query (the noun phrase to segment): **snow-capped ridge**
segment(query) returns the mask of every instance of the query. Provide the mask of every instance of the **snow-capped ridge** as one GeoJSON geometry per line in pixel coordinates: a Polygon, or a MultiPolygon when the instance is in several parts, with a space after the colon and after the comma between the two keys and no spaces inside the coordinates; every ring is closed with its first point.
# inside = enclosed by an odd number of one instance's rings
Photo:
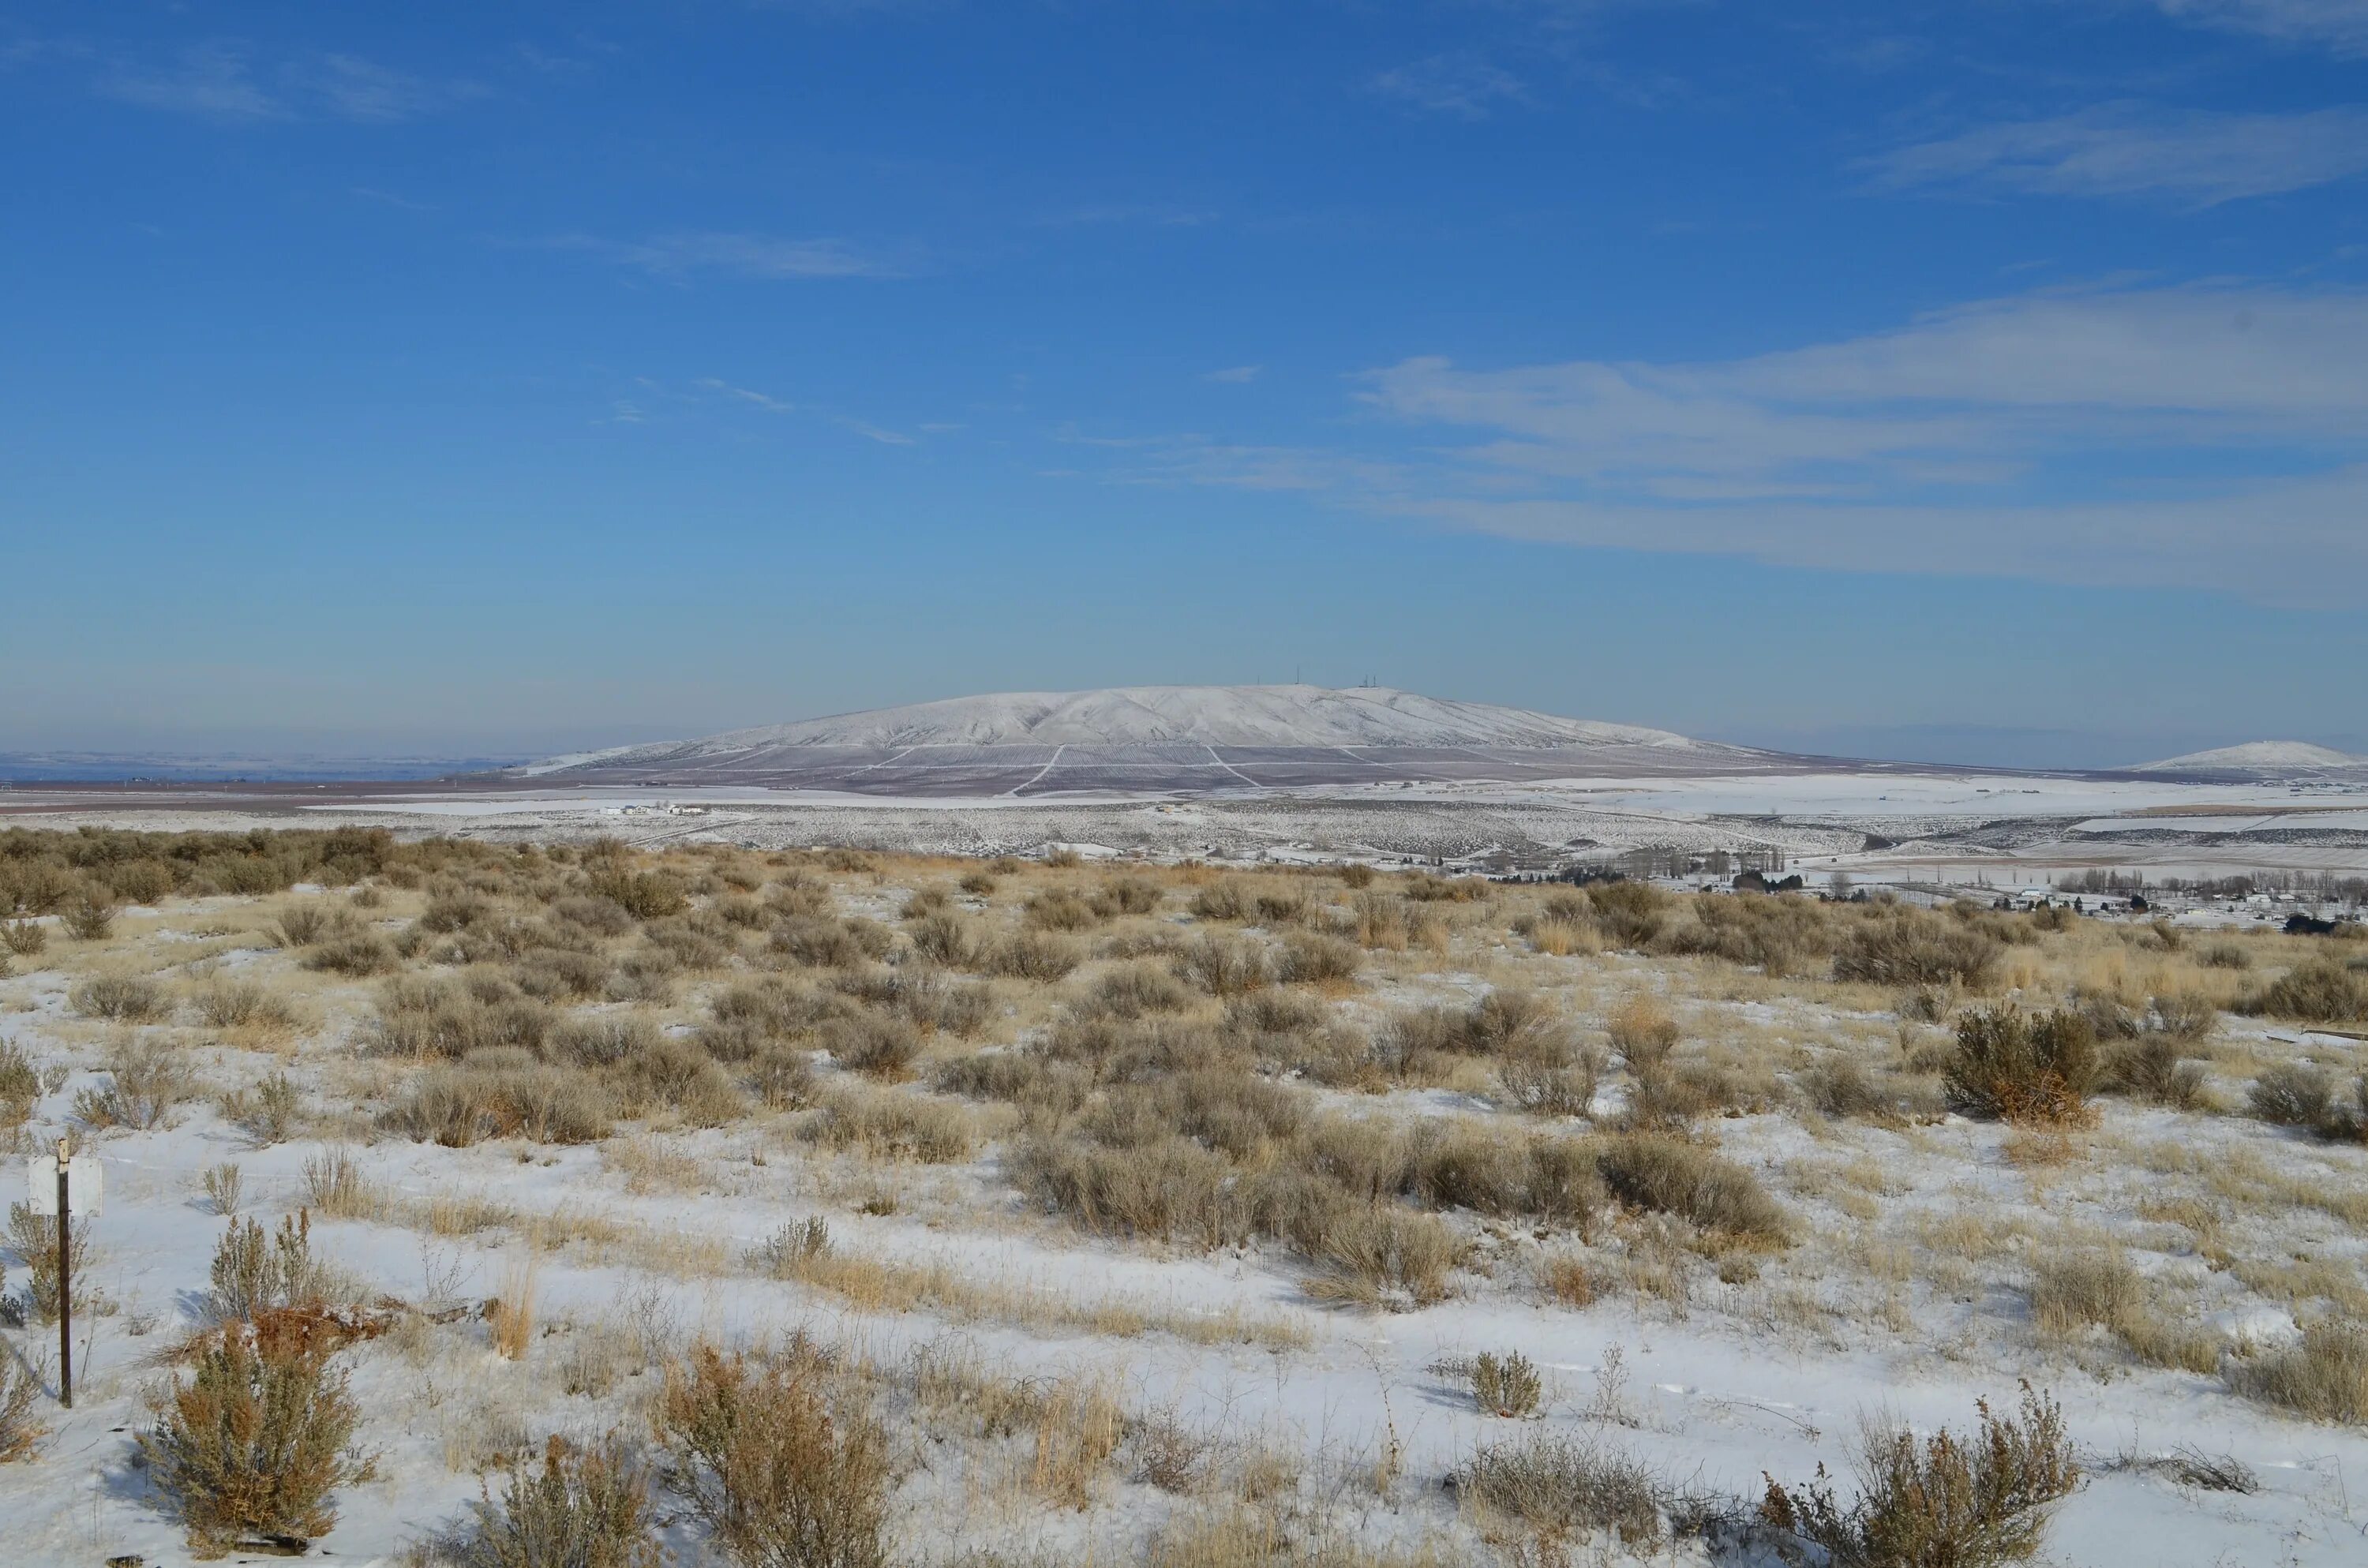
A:
{"type": "Polygon", "coordinates": [[[2234,771],[2273,772],[2299,769],[2368,768],[2368,758],[2299,741],[2257,741],[2192,753],[2139,765],[2135,771],[2190,772],[2234,771]]]}
{"type": "Polygon", "coordinates": [[[1135,687],[1074,692],[1000,693],[941,700],[739,730],[700,739],[551,759],[532,771],[559,771],[597,760],[609,764],[808,746],[882,747],[1036,745],[1109,747],[1187,744],[1240,747],[1507,747],[1641,746],[1713,755],[1736,749],[1661,730],[1575,719],[1497,705],[1437,699],[1387,687],[1332,688],[1295,686],[1135,687]]]}

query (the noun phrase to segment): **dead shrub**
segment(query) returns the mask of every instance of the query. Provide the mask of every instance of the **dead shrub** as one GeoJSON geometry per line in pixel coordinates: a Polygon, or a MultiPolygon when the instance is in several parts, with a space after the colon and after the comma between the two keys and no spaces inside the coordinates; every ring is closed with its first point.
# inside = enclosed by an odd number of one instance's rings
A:
{"type": "Polygon", "coordinates": [[[598,1142],[613,1131],[614,1108],[598,1081],[536,1062],[516,1048],[495,1048],[477,1052],[456,1064],[429,1066],[415,1077],[402,1099],[380,1114],[380,1126],[416,1140],[460,1149],[489,1138],[516,1137],[538,1143],[577,1144],[598,1142]]]}
{"type": "Polygon", "coordinates": [[[596,871],[589,880],[587,891],[594,897],[611,901],[637,920],[652,920],[678,915],[688,907],[689,900],[683,885],[668,872],[652,870],[627,872],[620,868],[596,871]]]}
{"type": "Polygon", "coordinates": [[[1790,1243],[1791,1226],[1787,1216],[1751,1172],[1697,1144],[1653,1133],[1627,1133],[1606,1138],[1595,1146],[1599,1168],[1612,1195],[1634,1207],[1679,1215],[1703,1231],[1720,1233],[1742,1242],[1780,1245],[1790,1243]]]}
{"type": "Polygon", "coordinates": [[[2001,946],[1995,937],[1965,925],[1950,923],[1922,912],[1903,908],[1861,923],[1845,937],[1834,960],[1834,979],[1898,987],[1955,984],[1975,992],[1987,987],[1998,960],[2001,946]]]}
{"type": "Polygon", "coordinates": [[[1537,1116],[1590,1116],[1604,1063],[1600,1051],[1558,1039],[1508,1051],[1497,1062],[1497,1076],[1508,1100],[1520,1108],[1537,1116]]]}
{"type": "Polygon", "coordinates": [[[1247,887],[1237,880],[1227,879],[1213,882],[1197,891],[1187,907],[1197,919],[1233,921],[1247,919],[1251,912],[1253,901],[1247,887]]]}
{"type": "Polygon", "coordinates": [[[1669,896],[1646,883],[1621,881],[1596,883],[1587,890],[1588,913],[1606,939],[1618,948],[1641,950],[1650,945],[1660,934],[1667,923],[1669,896]]]}
{"type": "Polygon", "coordinates": [[[768,944],[772,950],[810,967],[848,969],[886,957],[894,945],[890,930],[871,920],[850,916],[837,919],[797,918],[784,920],[775,926],[768,944]]]}
{"type": "Polygon", "coordinates": [[[1788,1489],[1770,1479],[1759,1514],[1762,1521],[1825,1550],[1835,1568],[1986,1568],[2033,1556],[2044,1539],[2049,1506],[2076,1490],[2081,1476],[2055,1403],[2024,1385],[2020,1417],[2001,1420],[1983,1403],[1977,1405],[1980,1431],[1969,1440],[1944,1428],[1923,1440],[1896,1420],[1873,1420],[1861,1439],[1858,1460],[1859,1495],[1845,1507],[1823,1475],[1807,1486],[1788,1489]]]}
{"type": "Polygon", "coordinates": [[[1139,878],[1121,877],[1104,883],[1095,893],[1092,901],[1097,912],[1106,916],[1147,915],[1157,908],[1164,895],[1158,884],[1139,878]]]}
{"type": "Polygon", "coordinates": [[[151,1037],[125,1037],[111,1041],[105,1060],[109,1081],[104,1088],[85,1089],[75,1097],[75,1117],[93,1127],[120,1126],[146,1131],[166,1125],[174,1110],[195,1095],[195,1082],[182,1049],[164,1040],[151,1037]]]}
{"type": "Polygon", "coordinates": [[[2333,959],[2318,958],[2299,964],[2259,993],[2248,994],[2238,1005],[2241,1011],[2301,1021],[2343,1023],[2368,1018],[2368,978],[2333,959]]]}
{"type": "Polygon", "coordinates": [[[43,1392],[40,1376],[29,1367],[12,1359],[0,1366],[0,1463],[12,1463],[30,1456],[38,1441],[48,1431],[35,1414],[43,1392]]]}
{"type": "Polygon", "coordinates": [[[551,1029],[546,1045],[547,1053],[557,1060],[589,1069],[613,1066],[658,1047],[662,1033],[655,1020],[638,1014],[601,1013],[564,1017],[551,1029]]]}
{"type": "Polygon", "coordinates": [[[498,1500],[486,1491],[472,1507],[475,1525],[463,1551],[468,1568],[659,1568],[668,1558],[657,1539],[649,1504],[647,1477],[630,1447],[613,1432],[597,1445],[577,1446],[554,1434],[547,1439],[539,1473],[513,1457],[498,1500]]]}
{"type": "Polygon", "coordinates": [[[1172,964],[1178,978],[1214,996],[1228,997],[1266,985],[1269,977],[1263,949],[1252,940],[1210,933],[1200,937],[1177,956],[1172,964]]]}
{"type": "Polygon", "coordinates": [[[2089,1326],[2101,1326],[2118,1333],[2138,1323],[2146,1312],[2145,1289],[2136,1272],[2117,1249],[2096,1248],[2064,1251],[2041,1258],[2034,1267],[2030,1299],[2033,1322],[2042,1333],[2060,1338],[2089,1326]]]}
{"type": "Polygon", "coordinates": [[[297,1025],[295,1008],[284,998],[256,983],[233,980],[216,980],[198,989],[191,996],[198,1017],[209,1027],[220,1029],[239,1029],[271,1035],[283,1034],[297,1025]]]}
{"type": "Polygon", "coordinates": [[[108,891],[96,884],[85,883],[65,900],[60,914],[61,926],[69,937],[83,941],[104,940],[110,935],[119,908],[108,891]]]}
{"type": "Polygon", "coordinates": [[[1168,971],[1148,963],[1136,962],[1111,969],[1097,981],[1081,1006],[1082,1011],[1104,1013],[1119,1018],[1134,1019],[1150,1013],[1171,1013],[1184,1010],[1193,1005],[1192,994],[1168,971]]]}
{"type": "Polygon", "coordinates": [[[129,975],[100,975],[85,980],[73,988],[69,1000],[74,1011],[85,1017],[135,1024],[154,1022],[170,1016],[172,1007],[171,998],[163,986],[147,977],[129,975]]]}
{"type": "Polygon", "coordinates": [[[1064,887],[1041,892],[1029,899],[1023,908],[1023,920],[1035,929],[1073,933],[1093,929],[1102,924],[1106,916],[1075,890],[1064,887]]]}
{"type": "Polygon", "coordinates": [[[727,1358],[702,1344],[686,1364],[669,1369],[656,1412],[657,1436],[670,1460],[667,1479],[729,1558],[745,1568],[882,1568],[887,1560],[884,1532],[888,1492],[894,1478],[886,1433],[848,1387],[827,1390],[825,1359],[802,1339],[784,1353],[753,1365],[742,1355],[727,1358]]]}
{"type": "Polygon", "coordinates": [[[1882,1121],[1898,1117],[1897,1097],[1888,1094],[1873,1080],[1858,1062],[1849,1057],[1837,1057],[1816,1066],[1804,1075],[1802,1085],[1811,1104],[1822,1114],[1836,1119],[1857,1119],[1882,1121]]]}
{"type": "Polygon", "coordinates": [[[1958,1022],[1955,1048],[1943,1073],[1943,1093],[1951,1108],[1969,1116],[2045,1126],[2075,1125],[2087,1118],[2087,1097],[2100,1072],[2094,1030],[2085,1018],[2066,1010],[2030,1017],[2008,1006],[1969,1013],[1958,1022]]]}
{"type": "Polygon", "coordinates": [[[919,1053],[920,1040],[912,1024],[897,1016],[865,1013],[851,1018],[832,1021],[822,1032],[822,1041],[838,1065],[875,1079],[893,1082],[910,1075],[911,1065],[919,1053]]]}
{"type": "Polygon", "coordinates": [[[1679,1040],[1679,1026],[1657,998],[1637,994],[1625,1000],[1607,1019],[1607,1029],[1613,1045],[1632,1072],[1649,1069],[1666,1061],[1679,1040]]]}
{"type": "Polygon", "coordinates": [[[400,959],[393,947],[382,937],[373,933],[362,933],[325,942],[307,952],[302,961],[303,967],[312,971],[332,972],[349,978],[364,978],[391,971],[400,966],[400,959]]]}
{"type": "Polygon", "coordinates": [[[1030,1138],[1005,1156],[1006,1173],[1015,1185],[1090,1233],[1189,1242],[1209,1248],[1223,1244],[1240,1231],[1238,1211],[1230,1190],[1232,1171],[1226,1161],[1186,1138],[1170,1137],[1156,1142],[1115,1149],[1063,1139],[1030,1138]]]}
{"type": "Polygon", "coordinates": [[[40,920],[28,917],[0,919],[0,945],[4,945],[8,952],[19,957],[34,957],[42,953],[48,945],[48,929],[40,920]]]}
{"type": "Polygon", "coordinates": [[[1340,983],[1354,981],[1363,966],[1363,955],[1356,946],[1339,938],[1304,932],[1293,932],[1286,938],[1275,964],[1276,978],[1285,983],[1340,983]]]}
{"type": "Polygon", "coordinates": [[[1082,1511],[1090,1506],[1094,1483],[1104,1472],[1126,1435],[1124,1416],[1110,1380],[1104,1376],[1074,1376],[1060,1380],[1048,1391],[1036,1422],[1034,1461],[1028,1477],[1030,1489],[1054,1504],[1082,1511]]]}
{"type": "Polygon", "coordinates": [[[985,956],[985,967],[992,973],[1049,984],[1066,977],[1083,960],[1076,944],[1053,934],[1025,931],[1015,933],[993,944],[985,956]]]}
{"type": "Polygon", "coordinates": [[[2353,1425],[2368,1423],[2368,1326],[2334,1317],[2306,1327],[2298,1344],[2232,1365],[2229,1381],[2241,1392],[2317,1420],[2353,1425]]]}
{"type": "Polygon", "coordinates": [[[1640,1462],[1581,1438],[1540,1431],[1521,1440],[1484,1446],[1450,1478],[1456,1490],[1486,1514],[1520,1524],[1553,1544],[1600,1535],[1636,1550],[1656,1547],[1666,1536],[1664,1489],[1640,1462]]]}
{"type": "Polygon", "coordinates": [[[1434,1217],[1385,1206],[1345,1210],[1323,1230],[1315,1259],[1326,1271],[1309,1282],[1308,1290],[1319,1299],[1347,1301],[1395,1312],[1434,1304],[1449,1295],[1449,1275],[1464,1250],[1452,1230],[1434,1217]]]}
{"type": "Polygon", "coordinates": [[[927,914],[911,926],[908,934],[916,950],[933,962],[962,969],[977,968],[988,944],[979,922],[947,911],[927,914]]]}
{"type": "Polygon", "coordinates": [[[370,1467],[348,1449],[359,1415],[344,1370],[330,1367],[325,1352],[301,1338],[236,1324],[204,1340],[187,1381],[176,1380],[164,1398],[157,1426],[139,1438],[153,1481],[171,1498],[195,1552],[216,1556],[241,1539],[256,1536],[310,1540],[328,1532],[336,1518],[328,1499],[336,1487],[362,1479],[370,1467]]]}
{"type": "Polygon", "coordinates": [[[924,1164],[947,1164],[968,1160],[977,1149],[978,1133],[975,1117],[960,1104],[902,1093],[840,1093],[826,1096],[816,1117],[802,1131],[806,1140],[834,1149],[858,1148],[875,1157],[909,1160],[924,1164]]]}
{"type": "Polygon", "coordinates": [[[2120,1047],[2109,1058],[2100,1081],[2100,1086],[2174,1108],[2192,1112],[2206,1105],[2204,1068],[2198,1062],[2182,1061],[2171,1038],[2162,1034],[2150,1034],[2120,1047]]]}

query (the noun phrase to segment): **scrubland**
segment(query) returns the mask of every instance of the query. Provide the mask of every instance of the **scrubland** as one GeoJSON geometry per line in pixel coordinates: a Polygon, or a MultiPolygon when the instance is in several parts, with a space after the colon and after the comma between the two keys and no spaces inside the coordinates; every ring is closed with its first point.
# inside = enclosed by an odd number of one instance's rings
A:
{"type": "Polygon", "coordinates": [[[50,1221],[12,1215],[0,1327],[0,1526],[37,1561],[177,1560],[306,1538],[351,1561],[493,1563],[1331,1565],[1626,1561],[1862,1563],[2357,1562],[2368,1542],[2348,1486],[2368,1472],[2368,943],[1977,908],[1497,883],[1404,871],[897,858],[859,852],[493,845],[335,834],[0,834],[0,1139],[23,1157],[69,1134],[108,1172],[62,1282],[50,1221]],[[54,1403],[60,1292],[74,1311],[77,1406],[54,1403]]]}

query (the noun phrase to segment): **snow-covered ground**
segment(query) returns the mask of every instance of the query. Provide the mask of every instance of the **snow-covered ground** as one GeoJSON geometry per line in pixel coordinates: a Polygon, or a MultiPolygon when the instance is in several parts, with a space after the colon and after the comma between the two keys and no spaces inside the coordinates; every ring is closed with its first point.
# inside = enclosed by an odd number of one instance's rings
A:
{"type": "MultiPolygon", "coordinates": [[[[735,1344],[807,1329],[886,1370],[953,1352],[1007,1380],[1107,1380],[1129,1412],[1164,1414],[1227,1450],[1286,1455],[1298,1511],[1372,1545],[1428,1543],[1456,1562],[1489,1553],[1441,1480],[1481,1445],[1540,1430],[1580,1436],[1692,1490],[1754,1499],[1765,1475],[1802,1483],[1822,1463],[1845,1475],[1858,1426],[1871,1413],[1964,1430],[1978,1398],[2008,1409],[2022,1379],[2058,1397],[2090,1478],[2056,1513],[2047,1555],[2065,1563],[2351,1563],[2368,1560],[2368,1428],[2315,1424],[2236,1392],[2229,1369],[2293,1341],[2301,1324],[2368,1302],[2368,1155],[2243,1118],[2102,1100],[2100,1124],[2059,1149],[1955,1116],[1901,1123],[1823,1118],[1798,1098],[1808,1069],[1846,1056],[1889,1074],[1947,1036],[1890,1014],[1890,996],[1702,960],[1535,952],[1509,929],[1534,896],[1507,890],[1491,904],[1452,906],[1437,950],[1370,954],[1360,981],[1329,993],[1342,1018],[1370,1028],[1405,1006],[1527,987],[1589,1038],[1627,998],[1658,996],[1682,1025],[1680,1054],[1775,1086],[1772,1103],[1707,1119],[1699,1133],[1764,1183],[1795,1223],[1792,1247],[1724,1252],[1646,1215],[1622,1219],[1591,1242],[1459,1211],[1447,1217],[1473,1248],[1444,1301],[1396,1314],[1321,1305],[1307,1294],[1307,1263],[1269,1244],[1207,1250],[1095,1239],[1021,1201],[1006,1175],[1008,1122],[960,1161],[927,1165],[824,1151],[797,1133],[811,1113],[748,1114],[704,1130],[659,1119],[576,1148],[498,1140],[451,1150],[373,1130],[415,1066],[368,1056],[360,1038],[379,984],[305,970],[267,930],[288,904],[346,905],[342,893],[182,902],[128,916],[106,943],[55,942],[0,983],[0,1035],[45,1073],[20,1148],[46,1147],[124,1038],[146,1035],[185,1051],[199,1089],[158,1129],[85,1133],[109,1173],[92,1282],[108,1304],[77,1329],[80,1395],[26,1462],[0,1467],[0,1532],[18,1562],[182,1562],[186,1551],[132,1457],[164,1347],[203,1320],[209,1265],[224,1224],[200,1189],[208,1168],[240,1165],[245,1210],[268,1218],[307,1202],[306,1163],[346,1146],[378,1194],[373,1218],[317,1221],[315,1244],[380,1293],[430,1309],[504,1293],[531,1256],[541,1332],[523,1358],[503,1359],[476,1316],[406,1328],[348,1351],[376,1474],[339,1494],[335,1560],[375,1564],[464,1519],[483,1466],[552,1430],[586,1436],[633,1421],[663,1360],[697,1336],[735,1344]],[[2100,1327],[2052,1337],[2034,1326],[2026,1295],[2040,1261],[2076,1247],[2126,1258],[2157,1313],[2208,1344],[2196,1370],[2148,1364],[2100,1327]],[[838,1254],[939,1283],[880,1295],[764,1278],[744,1256],[787,1222],[825,1216],[838,1254]],[[1483,1351],[1520,1351],[1546,1372],[1546,1401],[1531,1421],[1487,1416],[1437,1363],[1483,1351]],[[282,1041],[197,1027],[187,998],[218,978],[248,979],[296,998],[302,1023],[282,1041]],[[94,973],[146,973],[179,1001],[173,1022],[112,1026],[78,1016],[74,986],[94,973]],[[302,1086],[305,1116],[287,1142],[261,1142],[221,1099],[283,1070],[302,1086]],[[2145,1462],[2184,1449],[2236,1460],[2259,1480],[2251,1494],[2201,1491],[2145,1462]],[[1541,1264],[1576,1257],[1597,1284],[1594,1304],[1577,1307],[1540,1288],[1541,1264]],[[613,1364],[611,1386],[570,1392],[593,1359],[613,1364]]],[[[1080,1510],[1053,1508],[1009,1477],[1014,1449],[947,1429],[891,1392],[897,1438],[920,1459],[895,1495],[900,1562],[944,1561],[983,1547],[1123,1562],[1160,1521],[1220,1501],[1163,1493],[1116,1456],[1080,1510]]],[[[2194,980],[2129,928],[2086,921],[2068,937],[2009,950],[2006,984],[2034,1004],[2078,984],[2145,992],[2194,980]]],[[[2224,1108],[2264,1064],[2306,1055],[2348,1076],[2363,1064],[2352,1040],[2226,1015],[2201,1059],[2224,1108]]],[[[1303,1086],[1323,1110],[1400,1120],[1467,1117],[1504,1131],[1586,1132],[1500,1109],[1493,1079],[1477,1070],[1443,1085],[1374,1095],[1303,1086]]],[[[1109,967],[1106,960],[1050,989],[1003,981],[985,1039],[934,1053],[1022,1045],[1109,967]]],[[[894,862],[830,875],[836,907],[891,923],[914,890],[948,883],[943,867],[894,862]]],[[[717,990],[767,963],[760,946],[689,983],[656,1017],[686,1028],[717,990]]],[[[977,919],[1011,920],[1027,893],[1070,879],[1089,892],[1107,871],[1008,873],[977,919]]],[[[1169,882],[1160,909],[1113,930],[1194,935],[1193,882],[1169,882]]],[[[392,936],[417,916],[420,895],[396,892],[355,915],[392,936]]],[[[2258,975],[2315,950],[2277,937],[2248,937],[2258,975]]],[[[38,1326],[5,1336],[29,1361],[46,1354],[38,1326]]],[[[1627,1094],[1615,1068],[1598,1108],[1608,1116],[1627,1094]]]]}

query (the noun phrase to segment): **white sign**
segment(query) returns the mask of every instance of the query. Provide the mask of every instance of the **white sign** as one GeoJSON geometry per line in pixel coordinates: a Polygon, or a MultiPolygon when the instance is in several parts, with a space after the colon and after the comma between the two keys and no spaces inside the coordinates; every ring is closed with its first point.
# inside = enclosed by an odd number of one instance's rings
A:
{"type": "MultiPolygon", "coordinates": [[[[69,1212],[74,1216],[96,1215],[100,1210],[103,1190],[102,1166],[94,1156],[72,1157],[67,1165],[69,1212]]],[[[28,1176],[31,1211],[37,1215],[55,1216],[58,1207],[58,1162],[54,1155],[37,1155],[28,1161],[28,1176]]]]}

